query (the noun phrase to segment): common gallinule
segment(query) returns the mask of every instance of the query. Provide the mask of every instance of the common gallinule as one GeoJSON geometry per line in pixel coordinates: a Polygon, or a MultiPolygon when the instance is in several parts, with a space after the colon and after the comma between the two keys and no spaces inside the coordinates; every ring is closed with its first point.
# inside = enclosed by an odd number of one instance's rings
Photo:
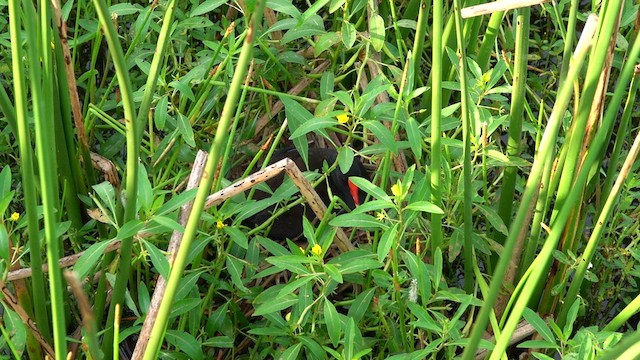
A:
{"type": "MultiPolygon", "coordinates": [[[[339,197],[352,210],[365,199],[365,193],[349,181],[349,177],[367,177],[366,171],[359,159],[355,158],[351,167],[347,173],[342,173],[338,167],[329,174],[327,181],[317,186],[316,191],[324,202],[328,204],[330,200],[327,185],[331,188],[331,193],[339,197]]],[[[268,234],[270,238],[277,240],[294,239],[302,235],[302,217],[305,213],[310,221],[316,217],[309,207],[305,210],[304,205],[298,205],[275,219],[268,234]]],[[[271,160],[274,163],[287,157],[294,161],[302,171],[322,171],[324,161],[330,166],[337,160],[337,153],[334,149],[316,148],[309,148],[308,159],[308,168],[295,148],[286,148],[275,152],[271,160]]],[[[266,209],[247,219],[243,223],[248,226],[253,227],[260,225],[269,219],[274,211],[274,207],[266,209]]],[[[285,174],[282,174],[267,181],[267,185],[273,190],[277,189],[283,182],[285,174]]],[[[254,199],[259,200],[271,195],[261,191],[256,191],[254,199]]]]}

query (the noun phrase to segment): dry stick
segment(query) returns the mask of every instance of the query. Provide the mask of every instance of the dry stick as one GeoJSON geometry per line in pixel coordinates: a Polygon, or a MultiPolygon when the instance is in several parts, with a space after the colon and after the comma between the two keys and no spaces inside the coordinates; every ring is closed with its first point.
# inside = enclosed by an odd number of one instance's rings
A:
{"type": "MultiPolygon", "coordinates": [[[[70,287],[76,298],[81,315],[84,329],[96,331],[95,324],[95,318],[92,307],[82,287],[82,283],[74,271],[65,270],[63,273],[65,279],[70,287]]],[[[93,358],[98,359],[98,355],[96,352],[100,349],[94,349],[89,346],[87,350],[88,352],[93,358]]],[[[72,352],[73,356],[69,358],[75,358],[75,354],[77,350],[77,345],[72,352]]]]}
{"type": "MultiPolygon", "coordinates": [[[[256,125],[255,134],[258,134],[267,124],[271,118],[282,110],[284,106],[282,102],[278,100],[269,112],[264,114],[257,122],[256,125]]],[[[303,91],[313,80],[308,77],[306,77],[293,87],[287,94],[292,95],[297,95],[303,91]]],[[[316,74],[320,74],[327,68],[330,63],[329,61],[325,61],[319,65],[313,70],[310,73],[311,75],[316,74]]]]}
{"type": "Polygon", "coordinates": [[[77,132],[78,138],[85,149],[89,149],[88,141],[83,122],[79,96],[77,91],[77,87],[74,69],[68,44],[67,31],[66,23],[62,19],[60,4],[59,0],[52,0],[51,2],[53,6],[56,24],[58,30],[64,57],[65,69],[67,79],[69,88],[69,93],[71,100],[72,113],[77,132]]]}
{"type": "MultiPolygon", "coordinates": [[[[131,359],[141,359],[146,349],[149,337],[158,314],[158,311],[166,290],[166,279],[159,275],[156,285],[148,310],[133,353],[131,359]]],[[[208,154],[200,149],[196,156],[190,177],[187,186],[187,191],[197,187],[199,183],[203,173],[208,154]]],[[[169,256],[169,263],[173,264],[183,236],[182,232],[174,231],[167,249],[169,256]]],[[[185,227],[193,206],[193,200],[182,206],[180,213],[179,223],[185,227]]]]}
{"type": "MultiPolygon", "coordinates": [[[[22,269],[11,271],[8,275],[6,281],[10,282],[13,281],[30,277],[32,274],[32,268],[22,268],[22,269]]],[[[62,268],[68,267],[74,265],[77,261],[85,252],[84,251],[77,254],[71,255],[60,259],[58,263],[59,267],[62,268]]],[[[107,246],[103,251],[103,254],[119,249],[121,245],[120,241],[115,241],[107,246]]],[[[42,264],[42,271],[46,273],[49,269],[47,264],[42,264]]]]}
{"type": "MultiPolygon", "coordinates": [[[[532,325],[524,320],[519,323],[510,340],[509,343],[511,345],[515,344],[528,337],[533,334],[534,334],[535,330],[532,325]]],[[[476,352],[475,359],[480,360],[486,358],[488,351],[487,349],[482,349],[476,352]]],[[[495,336],[492,336],[487,339],[490,343],[495,343],[495,336]]]]}
{"type": "Polygon", "coordinates": [[[35,322],[29,316],[22,306],[18,302],[17,298],[13,294],[6,286],[6,283],[0,281],[0,290],[3,294],[2,302],[8,305],[21,319],[27,326],[34,336],[37,341],[38,341],[47,354],[48,358],[55,359],[55,353],[52,347],[47,342],[43,335],[39,331],[35,322]]]}
{"type": "MultiPolygon", "coordinates": [[[[319,219],[323,218],[327,210],[326,206],[321,199],[311,184],[305,179],[303,174],[294,162],[290,158],[285,158],[251,175],[244,179],[239,181],[216,193],[207,197],[205,204],[205,210],[247,190],[258,184],[268,180],[278,175],[283,171],[291,178],[298,189],[318,218],[319,219]]],[[[341,228],[337,228],[337,238],[336,244],[341,251],[349,251],[355,249],[344,232],[341,228]]]]}

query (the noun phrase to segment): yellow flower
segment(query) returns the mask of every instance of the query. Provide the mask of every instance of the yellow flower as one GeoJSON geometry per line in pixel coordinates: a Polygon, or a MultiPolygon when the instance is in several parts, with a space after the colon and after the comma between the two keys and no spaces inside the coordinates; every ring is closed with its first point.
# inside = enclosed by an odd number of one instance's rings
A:
{"type": "Polygon", "coordinates": [[[13,221],[18,221],[20,218],[20,214],[17,212],[13,212],[11,215],[10,219],[13,221]]]}
{"type": "Polygon", "coordinates": [[[391,191],[394,196],[398,197],[402,195],[402,186],[400,182],[399,181],[391,187],[391,191]]]}
{"type": "Polygon", "coordinates": [[[322,253],[322,249],[320,245],[316,244],[312,247],[311,252],[315,255],[321,255],[322,253]]]}
{"type": "Polygon", "coordinates": [[[224,222],[222,220],[218,220],[216,223],[216,228],[219,229],[223,229],[225,226],[224,222]]]}
{"type": "Polygon", "coordinates": [[[384,221],[386,217],[386,214],[382,211],[378,211],[380,212],[376,212],[376,219],[379,221],[384,221]]]}
{"type": "Polygon", "coordinates": [[[340,124],[344,124],[348,122],[349,121],[349,117],[348,113],[344,113],[342,114],[337,116],[337,119],[340,124]]]}

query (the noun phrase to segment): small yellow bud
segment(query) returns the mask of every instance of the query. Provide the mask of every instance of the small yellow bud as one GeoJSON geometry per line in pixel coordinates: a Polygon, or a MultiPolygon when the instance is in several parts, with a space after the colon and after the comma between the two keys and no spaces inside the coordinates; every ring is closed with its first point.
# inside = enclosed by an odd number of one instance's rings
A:
{"type": "Polygon", "coordinates": [[[17,212],[13,212],[11,215],[10,219],[13,221],[18,221],[20,218],[20,214],[17,212]]]}
{"type": "Polygon", "coordinates": [[[216,228],[219,229],[219,230],[224,228],[225,226],[224,222],[222,220],[218,220],[216,223],[216,228]]]}
{"type": "Polygon", "coordinates": [[[343,114],[337,116],[337,119],[340,124],[344,124],[348,122],[349,120],[349,115],[347,113],[343,113],[343,114]]]}
{"type": "Polygon", "coordinates": [[[384,221],[386,217],[385,213],[382,211],[378,211],[380,212],[376,212],[376,219],[379,221],[384,221]]]}
{"type": "Polygon", "coordinates": [[[289,312],[285,315],[285,319],[287,322],[290,321],[291,317],[291,312],[289,312]]]}
{"type": "Polygon", "coordinates": [[[397,197],[402,195],[402,186],[400,182],[399,181],[391,187],[391,191],[393,195],[397,197]]]}
{"type": "Polygon", "coordinates": [[[315,255],[321,255],[322,253],[322,247],[320,245],[316,244],[312,247],[311,252],[315,255]]]}

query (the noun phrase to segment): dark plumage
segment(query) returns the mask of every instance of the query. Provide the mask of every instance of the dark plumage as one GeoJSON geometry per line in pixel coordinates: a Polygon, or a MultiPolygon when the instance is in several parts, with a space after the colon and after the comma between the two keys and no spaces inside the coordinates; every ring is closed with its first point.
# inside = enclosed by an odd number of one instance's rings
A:
{"type": "MultiPolygon", "coordinates": [[[[349,177],[360,177],[367,178],[367,174],[361,162],[356,158],[346,174],[342,173],[338,166],[328,177],[328,181],[317,186],[316,190],[324,202],[328,204],[330,200],[326,184],[328,183],[331,189],[331,193],[342,199],[349,208],[353,209],[363,201],[366,194],[349,181],[349,177]]],[[[316,217],[310,208],[305,209],[303,205],[298,205],[275,219],[268,234],[271,239],[282,240],[286,238],[292,239],[296,238],[302,234],[302,217],[304,213],[310,221],[316,217]]],[[[287,157],[294,161],[302,171],[322,171],[324,161],[330,166],[336,161],[337,153],[334,149],[310,148],[308,157],[309,167],[307,168],[300,155],[295,148],[286,148],[275,153],[270,162],[274,163],[287,157]]],[[[253,227],[258,226],[270,218],[274,208],[270,207],[243,221],[246,226],[253,227]]],[[[268,186],[273,190],[277,189],[283,182],[285,174],[284,173],[266,182],[268,186]]],[[[253,198],[258,200],[266,198],[271,195],[257,190],[253,198]]]]}

